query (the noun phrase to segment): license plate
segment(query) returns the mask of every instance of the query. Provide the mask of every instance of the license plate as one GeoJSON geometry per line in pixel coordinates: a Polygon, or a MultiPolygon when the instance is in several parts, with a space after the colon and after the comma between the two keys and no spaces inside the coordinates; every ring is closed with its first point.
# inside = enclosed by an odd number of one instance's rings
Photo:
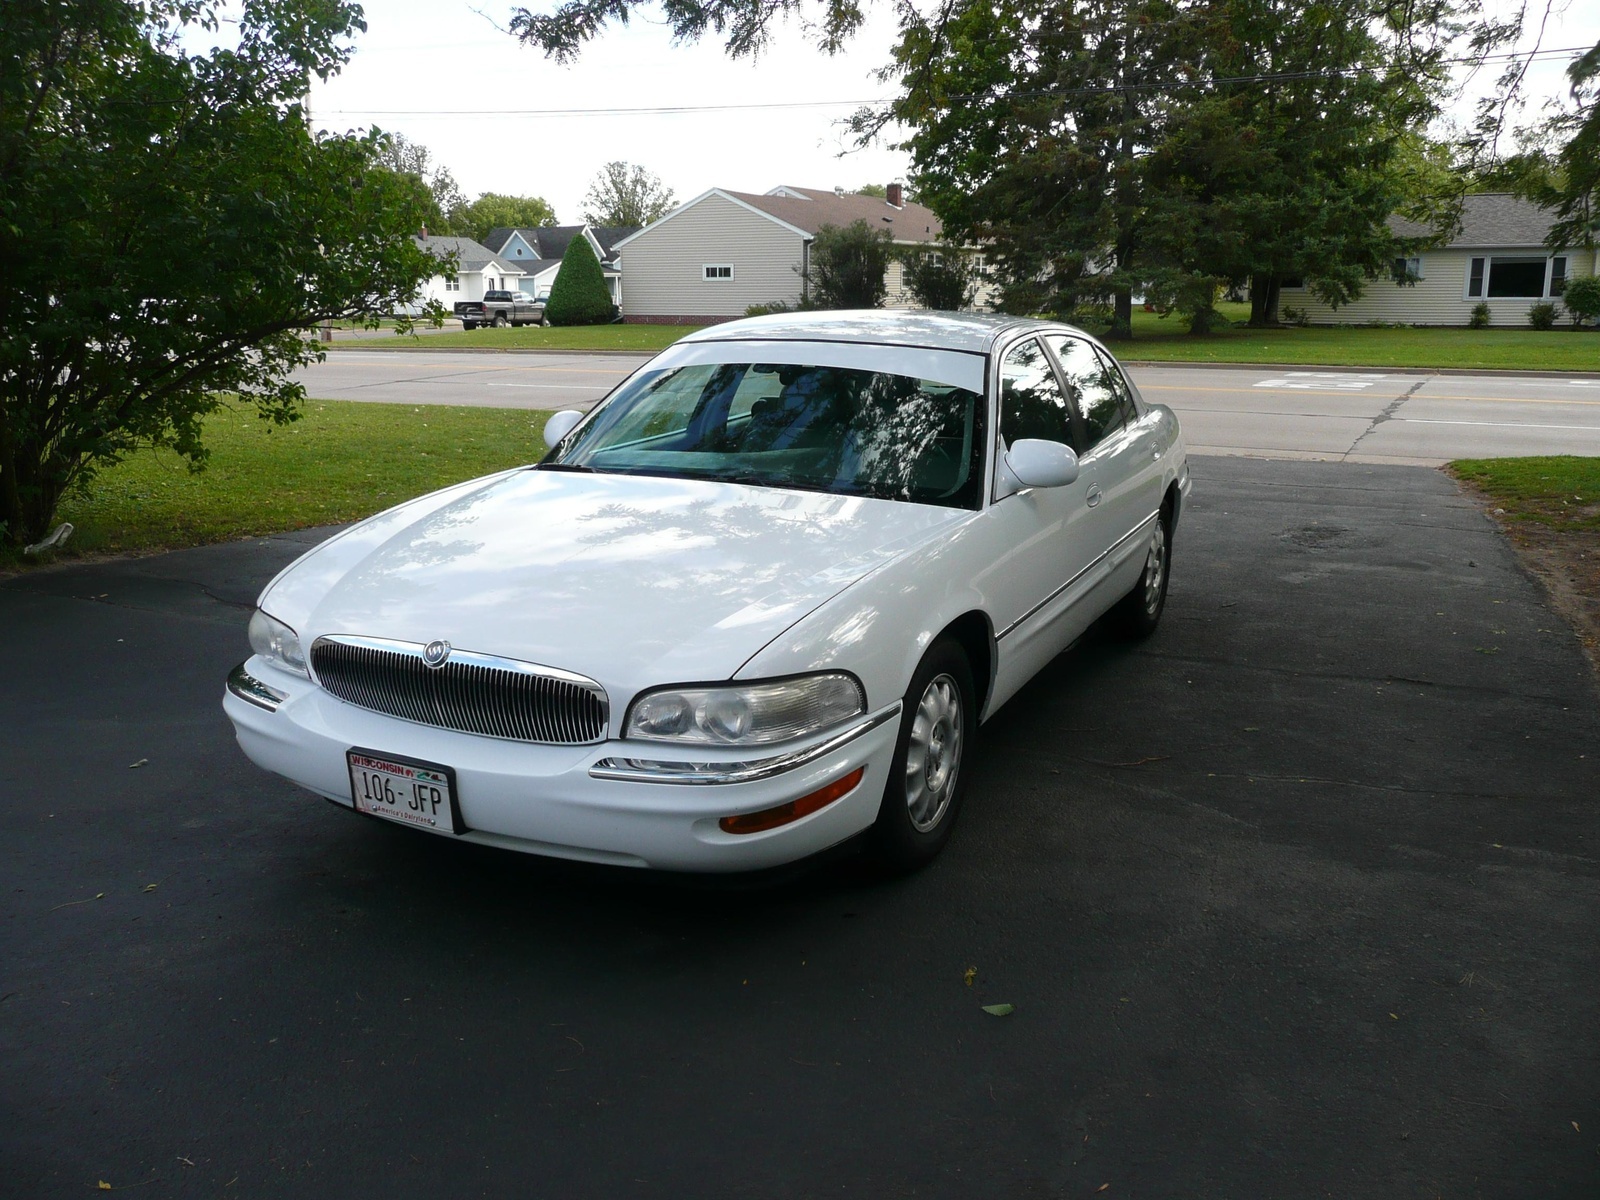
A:
{"type": "Polygon", "coordinates": [[[346,753],[354,803],[358,811],[401,823],[442,832],[461,834],[466,828],[460,817],[453,770],[446,766],[418,761],[376,751],[352,749],[346,753]]]}

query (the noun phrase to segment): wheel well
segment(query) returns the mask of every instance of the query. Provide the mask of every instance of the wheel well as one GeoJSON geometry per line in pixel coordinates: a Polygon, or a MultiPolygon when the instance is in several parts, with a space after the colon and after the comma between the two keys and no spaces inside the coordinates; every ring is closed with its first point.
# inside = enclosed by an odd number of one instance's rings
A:
{"type": "Polygon", "coordinates": [[[1181,492],[1176,481],[1169,485],[1163,500],[1162,507],[1169,512],[1169,528],[1175,528],[1179,518],[1182,501],[1181,492]]]}
{"type": "Polygon", "coordinates": [[[993,683],[994,641],[990,621],[981,611],[970,611],[955,619],[940,632],[939,638],[947,637],[956,641],[966,653],[972,672],[974,686],[977,692],[977,712],[982,713],[993,683]]]}

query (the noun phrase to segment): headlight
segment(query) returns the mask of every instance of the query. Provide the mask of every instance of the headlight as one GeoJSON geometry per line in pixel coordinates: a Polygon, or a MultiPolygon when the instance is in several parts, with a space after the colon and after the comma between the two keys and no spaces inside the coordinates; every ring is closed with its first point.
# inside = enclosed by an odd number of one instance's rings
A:
{"type": "Polygon", "coordinates": [[[275,665],[301,675],[308,675],[305,659],[297,634],[292,628],[258,608],[249,621],[248,634],[251,647],[256,653],[275,665]]]}
{"type": "Polygon", "coordinates": [[[714,687],[668,688],[642,694],[632,705],[624,730],[624,738],[706,745],[759,745],[782,742],[822,731],[865,712],[865,699],[859,683],[847,673],[828,673],[769,682],[714,687]]]}

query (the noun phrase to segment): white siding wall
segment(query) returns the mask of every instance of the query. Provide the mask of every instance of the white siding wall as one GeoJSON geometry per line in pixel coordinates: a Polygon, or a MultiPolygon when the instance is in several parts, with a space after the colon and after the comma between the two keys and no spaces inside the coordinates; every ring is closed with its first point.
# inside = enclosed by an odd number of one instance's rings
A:
{"type": "Polygon", "coordinates": [[[750,305],[777,302],[797,303],[801,292],[802,238],[797,234],[720,196],[711,195],[666,221],[639,234],[618,252],[624,284],[622,307],[625,317],[699,316],[708,317],[740,317],[750,305]],[[706,281],[702,269],[704,264],[732,264],[732,280],[706,281]]]}
{"type": "MultiPolygon", "coordinates": [[[[1448,249],[1421,254],[1423,279],[1408,287],[1386,280],[1370,280],[1361,298],[1334,310],[1304,289],[1282,289],[1279,304],[1307,312],[1312,324],[1384,322],[1423,325],[1466,326],[1473,308],[1482,299],[1489,304],[1492,325],[1527,327],[1529,307],[1542,301],[1533,298],[1466,298],[1467,277],[1472,257],[1491,257],[1497,252],[1448,249]]],[[[1595,273],[1595,255],[1587,251],[1566,252],[1568,279],[1595,273]]],[[[1535,254],[1543,252],[1505,250],[1500,255],[1535,254]]],[[[1557,319],[1566,319],[1563,310],[1557,319]]]]}

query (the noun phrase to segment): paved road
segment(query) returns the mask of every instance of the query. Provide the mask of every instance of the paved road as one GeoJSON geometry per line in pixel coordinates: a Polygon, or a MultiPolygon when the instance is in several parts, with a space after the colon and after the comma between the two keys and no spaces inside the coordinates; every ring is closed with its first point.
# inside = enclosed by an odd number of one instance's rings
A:
{"type": "MultiPolygon", "coordinates": [[[[1136,367],[1132,372],[1145,395],[1178,411],[1191,449],[1205,453],[1433,466],[1460,457],[1559,453],[1600,455],[1600,375],[1547,377],[1426,375],[1362,370],[1248,368],[1176,365],[1136,367]]],[[[312,395],[322,398],[534,408],[589,407],[649,356],[340,351],[301,375],[312,395]]],[[[1600,372],[1600,342],[1597,338],[1596,370],[1600,372]]]]}
{"type": "Polygon", "coordinates": [[[1093,638],[1052,665],[990,724],[975,756],[970,805],[945,857],[920,876],[880,883],[848,861],[767,890],[737,891],[507,855],[366,822],[257,771],[237,752],[219,706],[223,673],[245,653],[243,621],[254,592],[311,534],[39,573],[0,584],[0,734],[7,832],[0,844],[0,1193],[37,1200],[96,1195],[99,1180],[141,1196],[346,1197],[1100,1197],[1419,1197],[1590,1200],[1600,1192],[1600,707],[1582,656],[1487,521],[1436,471],[1200,457],[1163,630],[1137,649],[1093,638]]]}

